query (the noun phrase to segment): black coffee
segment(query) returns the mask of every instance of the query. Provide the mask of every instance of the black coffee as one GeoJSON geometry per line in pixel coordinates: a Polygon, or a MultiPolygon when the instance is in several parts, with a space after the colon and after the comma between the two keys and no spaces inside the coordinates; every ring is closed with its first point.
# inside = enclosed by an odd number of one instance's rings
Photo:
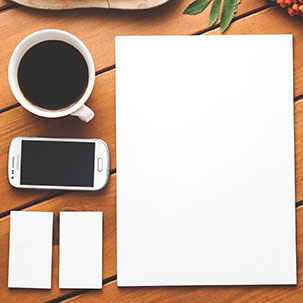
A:
{"type": "Polygon", "coordinates": [[[83,95],[87,87],[88,81],[88,68],[85,60],[80,52],[68,43],[56,40],[48,40],[35,45],[27,51],[21,60],[18,70],[18,81],[20,89],[27,100],[34,105],[43,109],[52,110],[64,109],[78,101],[83,95]]]}

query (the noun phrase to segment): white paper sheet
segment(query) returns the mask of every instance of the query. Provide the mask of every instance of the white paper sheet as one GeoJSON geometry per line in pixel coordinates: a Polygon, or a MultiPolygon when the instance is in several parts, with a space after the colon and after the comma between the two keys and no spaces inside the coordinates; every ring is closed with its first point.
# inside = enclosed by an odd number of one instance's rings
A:
{"type": "Polygon", "coordinates": [[[9,262],[8,285],[9,288],[28,288],[51,289],[52,252],[53,218],[53,212],[48,212],[10,211],[10,229],[9,252],[9,262]]]}
{"type": "Polygon", "coordinates": [[[294,165],[293,63],[292,35],[248,36],[121,37],[116,38],[116,99],[117,145],[117,258],[118,286],[285,284],[296,284],[295,190],[294,165]]]}
{"type": "Polygon", "coordinates": [[[60,243],[59,268],[59,288],[80,289],[102,289],[102,241],[103,219],[102,212],[60,212],[60,234],[59,238],[60,243]]]}

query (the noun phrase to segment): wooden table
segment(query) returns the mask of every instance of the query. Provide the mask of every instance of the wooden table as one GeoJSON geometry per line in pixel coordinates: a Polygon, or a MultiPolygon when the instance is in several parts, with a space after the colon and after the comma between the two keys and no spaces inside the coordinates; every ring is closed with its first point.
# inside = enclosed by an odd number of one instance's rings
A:
{"type": "MultiPolygon", "coordinates": [[[[217,25],[209,28],[208,21],[209,8],[203,15],[186,16],[181,13],[192,0],[172,0],[164,6],[148,11],[112,11],[97,9],[88,9],[68,11],[42,11],[21,7],[5,0],[0,0],[0,139],[0,178],[1,184],[0,221],[0,302],[23,302],[141,302],[214,302],[218,303],[259,302],[303,302],[303,140],[303,18],[291,18],[282,10],[263,0],[243,0],[231,27],[225,34],[293,34],[294,38],[295,110],[297,225],[298,286],[246,287],[199,287],[153,288],[131,288],[119,289],[116,285],[116,217],[115,198],[116,172],[115,149],[115,76],[114,39],[116,35],[150,35],[221,34],[217,25]],[[18,105],[9,88],[7,77],[7,69],[10,56],[17,43],[28,34],[44,28],[56,28],[68,31],[79,37],[87,45],[94,59],[96,68],[96,84],[88,104],[95,112],[96,116],[88,125],[73,116],[59,119],[46,119],[37,117],[29,113],[18,105]],[[94,137],[103,139],[108,143],[111,155],[111,176],[107,188],[96,193],[51,191],[18,190],[11,188],[7,180],[7,155],[9,143],[13,137],[26,136],[70,137],[94,137]],[[65,210],[96,211],[104,211],[104,231],[103,290],[58,290],[58,213],[65,210]],[[51,211],[55,213],[52,284],[51,290],[7,289],[9,230],[9,213],[11,209],[24,210],[51,211]]],[[[202,56],[200,60],[208,60],[202,56]]]]}

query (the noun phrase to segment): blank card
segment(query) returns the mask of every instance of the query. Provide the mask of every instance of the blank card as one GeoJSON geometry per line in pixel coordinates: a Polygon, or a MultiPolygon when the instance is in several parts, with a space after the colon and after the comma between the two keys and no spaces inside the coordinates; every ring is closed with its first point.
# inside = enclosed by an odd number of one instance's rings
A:
{"type": "Polygon", "coordinates": [[[60,233],[59,237],[60,241],[59,254],[59,288],[78,289],[102,289],[102,242],[103,220],[103,216],[102,212],[60,212],[60,233]]]}
{"type": "Polygon", "coordinates": [[[51,289],[52,252],[53,218],[53,212],[36,212],[10,211],[10,231],[9,254],[9,262],[8,285],[9,288],[28,288],[51,289]]]}
{"type": "Polygon", "coordinates": [[[117,259],[118,286],[214,285],[296,284],[295,188],[294,158],[293,65],[292,35],[248,36],[118,37],[116,41],[116,111],[117,133],[117,259]]]}

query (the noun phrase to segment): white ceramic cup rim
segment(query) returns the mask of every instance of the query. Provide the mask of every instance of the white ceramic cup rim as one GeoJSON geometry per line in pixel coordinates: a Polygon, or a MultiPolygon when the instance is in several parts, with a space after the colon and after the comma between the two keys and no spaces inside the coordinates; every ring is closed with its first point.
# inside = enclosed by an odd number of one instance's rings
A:
{"type": "Polygon", "coordinates": [[[76,111],[84,105],[92,92],[95,80],[95,69],[93,59],[89,51],[82,41],[75,36],[65,31],[54,29],[48,29],[44,30],[38,31],[31,34],[25,38],[18,44],[13,53],[10,60],[8,70],[8,78],[11,89],[15,97],[20,104],[29,111],[39,116],[50,118],[55,118],[68,115],[76,111]],[[58,110],[52,110],[42,109],[33,105],[26,99],[22,93],[18,83],[17,71],[21,60],[25,53],[33,46],[43,41],[47,41],[48,40],[57,40],[66,42],[75,47],[83,56],[88,66],[88,85],[82,97],[74,104],[66,108],[58,110]]]}

